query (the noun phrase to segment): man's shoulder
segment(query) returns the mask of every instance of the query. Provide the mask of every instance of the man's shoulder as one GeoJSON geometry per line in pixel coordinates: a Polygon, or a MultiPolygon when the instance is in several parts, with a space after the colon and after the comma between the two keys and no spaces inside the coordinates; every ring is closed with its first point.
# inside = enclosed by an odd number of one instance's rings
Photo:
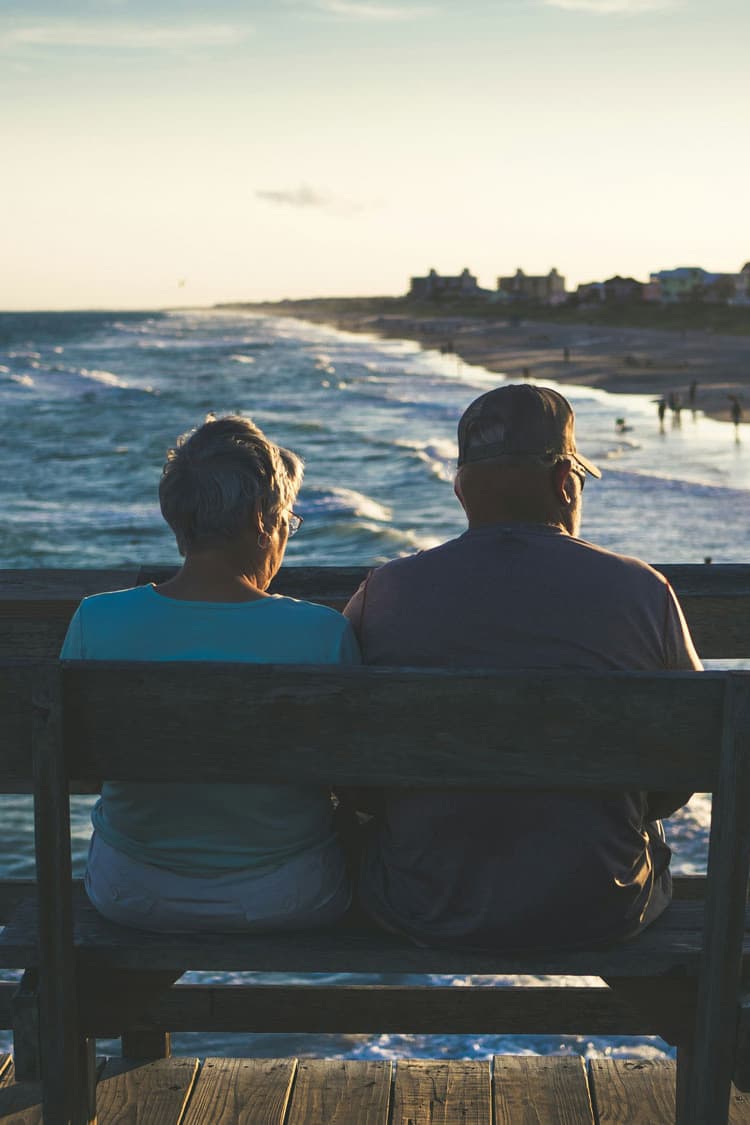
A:
{"type": "Polygon", "coordinates": [[[443,542],[431,548],[423,549],[413,554],[398,557],[383,564],[370,572],[369,581],[373,580],[391,582],[405,581],[411,578],[417,578],[429,569],[440,566],[447,561],[456,549],[460,549],[461,537],[443,542]]]}
{"type": "Polygon", "coordinates": [[[575,559],[578,565],[583,562],[594,571],[616,573],[623,578],[629,578],[633,581],[662,586],[667,584],[665,577],[652,566],[638,557],[620,553],[587,540],[571,536],[565,536],[560,539],[562,550],[570,554],[571,560],[575,559]]]}

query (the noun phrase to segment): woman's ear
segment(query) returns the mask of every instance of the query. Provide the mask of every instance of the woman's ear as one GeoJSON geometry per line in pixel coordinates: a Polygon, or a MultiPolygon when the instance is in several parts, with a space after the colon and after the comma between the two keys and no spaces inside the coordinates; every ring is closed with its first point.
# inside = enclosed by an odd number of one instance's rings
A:
{"type": "Polygon", "coordinates": [[[256,534],[262,534],[266,532],[264,517],[260,506],[258,506],[253,509],[251,520],[251,530],[256,534]]]}

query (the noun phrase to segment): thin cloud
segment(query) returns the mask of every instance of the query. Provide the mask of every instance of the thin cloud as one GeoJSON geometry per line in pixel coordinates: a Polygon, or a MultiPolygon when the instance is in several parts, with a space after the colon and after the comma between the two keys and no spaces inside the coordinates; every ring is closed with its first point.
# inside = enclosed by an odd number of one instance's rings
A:
{"type": "Polygon", "coordinates": [[[365,204],[350,200],[335,197],[329,194],[320,192],[307,185],[303,184],[296,188],[290,189],[256,189],[254,196],[262,201],[275,205],[307,210],[315,209],[338,215],[349,215],[358,213],[365,209],[365,204]]]}
{"type": "Polygon", "coordinates": [[[425,5],[394,4],[355,0],[317,0],[316,8],[328,14],[361,21],[388,22],[401,22],[419,18],[432,14],[434,9],[425,5]]]}
{"type": "Polygon", "coordinates": [[[16,47],[38,47],[139,50],[191,49],[229,46],[243,39],[248,32],[249,28],[217,23],[203,23],[164,25],[145,25],[128,23],[56,21],[17,26],[0,30],[0,47],[6,49],[16,47]]]}
{"type": "Polygon", "coordinates": [[[258,189],[255,193],[256,197],[267,202],[300,208],[321,208],[329,206],[331,202],[330,197],[317,192],[308,186],[302,185],[298,188],[289,190],[267,189],[258,189]]]}
{"type": "Polygon", "coordinates": [[[616,14],[635,15],[650,12],[667,10],[676,7],[678,0],[542,0],[546,6],[573,12],[583,12],[604,15],[616,14]]]}

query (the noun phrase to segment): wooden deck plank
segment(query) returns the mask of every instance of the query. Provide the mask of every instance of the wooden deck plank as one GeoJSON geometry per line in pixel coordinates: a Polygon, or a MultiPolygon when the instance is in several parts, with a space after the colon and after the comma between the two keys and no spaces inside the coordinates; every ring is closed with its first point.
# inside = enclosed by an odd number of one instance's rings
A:
{"type": "Polygon", "coordinates": [[[283,1125],[296,1069],[296,1059],[244,1059],[208,1058],[204,1062],[190,1098],[186,1115],[180,1125],[251,1125],[255,1122],[261,1122],[265,1125],[283,1125]]]}
{"type": "MultiPolygon", "coordinates": [[[[8,1054],[0,1055],[0,1125],[43,1125],[41,1084],[37,1082],[16,1083],[12,1056],[8,1054]]],[[[102,1068],[105,1060],[100,1057],[97,1061],[98,1071],[102,1068]]]]}
{"type": "MultiPolygon", "coordinates": [[[[599,1125],[641,1125],[646,1121],[651,1125],[673,1125],[675,1110],[675,1085],[676,1069],[674,1061],[667,1059],[600,1059],[590,1059],[589,1068],[591,1091],[599,1125]]],[[[750,1125],[750,1094],[743,1093],[732,1087],[729,1118],[730,1125],[750,1125]]]]}
{"type": "Polygon", "coordinates": [[[650,1125],[672,1125],[675,1112],[675,1062],[665,1059],[629,1059],[595,1058],[589,1062],[590,1087],[599,1125],[628,1125],[648,1121],[650,1125]]]}
{"type": "Polygon", "coordinates": [[[583,1059],[577,1056],[495,1056],[494,1061],[493,1088],[496,1125],[593,1125],[594,1118],[583,1059]]]}
{"type": "Polygon", "coordinates": [[[138,1125],[178,1125],[193,1087],[199,1064],[198,1059],[184,1057],[145,1062],[123,1059],[111,1059],[104,1069],[97,1087],[98,1125],[111,1125],[137,1121],[138,1125]]]}
{"type": "Polygon", "coordinates": [[[491,1071],[489,1062],[476,1060],[407,1060],[397,1062],[392,1125],[456,1125],[460,1122],[469,1125],[491,1125],[492,1115],[491,1071]]]}
{"type": "Polygon", "coordinates": [[[287,1125],[363,1125],[386,1125],[388,1120],[392,1066],[388,1061],[358,1060],[299,1059],[287,1125]]]}
{"type": "Polygon", "coordinates": [[[12,1056],[7,1053],[1,1056],[0,1071],[0,1125],[43,1125],[41,1093],[41,1086],[38,1082],[15,1085],[15,1075],[12,1056]]]}

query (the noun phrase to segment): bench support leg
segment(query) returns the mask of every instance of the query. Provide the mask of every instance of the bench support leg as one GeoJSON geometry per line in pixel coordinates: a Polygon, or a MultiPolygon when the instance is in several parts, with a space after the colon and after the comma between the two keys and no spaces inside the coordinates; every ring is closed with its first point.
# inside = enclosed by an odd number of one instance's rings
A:
{"type": "Polygon", "coordinates": [[[689,1111],[688,1093],[689,1079],[694,1060],[692,1041],[678,1044],[677,1049],[676,1084],[676,1125],[682,1125],[693,1120],[689,1111]]]}
{"type": "Polygon", "coordinates": [[[39,1030],[39,1012],[38,977],[35,970],[26,970],[12,1001],[14,1068],[16,1081],[23,1082],[39,1081],[41,1077],[39,1030]]]}
{"type": "Polygon", "coordinates": [[[132,1028],[121,1035],[122,1053],[123,1058],[153,1060],[171,1057],[171,1037],[169,1033],[158,1029],[146,1028],[132,1028]]]}

